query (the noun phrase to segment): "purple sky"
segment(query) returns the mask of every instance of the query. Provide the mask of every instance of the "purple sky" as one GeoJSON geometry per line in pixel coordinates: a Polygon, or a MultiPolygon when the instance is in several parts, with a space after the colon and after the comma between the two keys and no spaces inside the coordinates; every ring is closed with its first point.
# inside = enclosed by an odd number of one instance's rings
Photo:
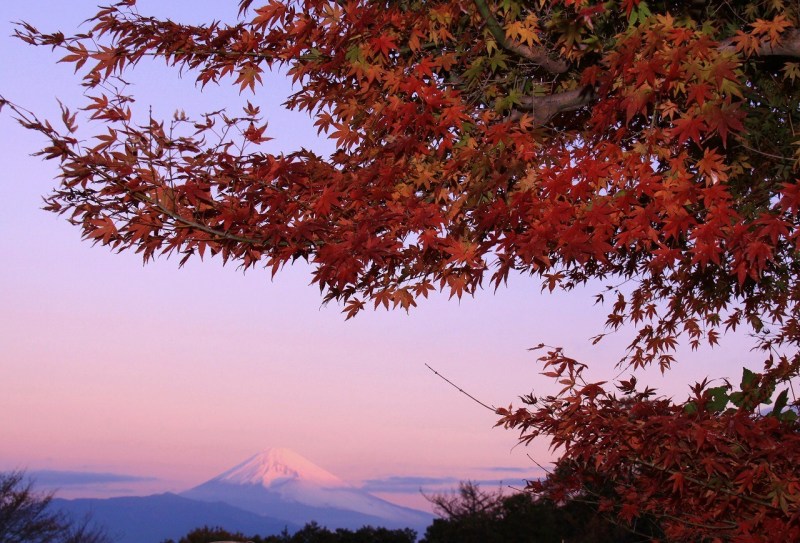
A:
{"type": "MultiPolygon", "coordinates": [[[[337,305],[321,307],[318,288],[309,286],[309,270],[301,265],[286,269],[273,280],[260,268],[245,274],[218,261],[192,262],[180,270],[176,260],[161,260],[144,267],[136,254],[113,255],[108,249],[81,241],[79,231],[60,218],[40,210],[42,197],[53,185],[54,165],[29,156],[43,141],[15,124],[6,110],[0,116],[0,202],[0,256],[0,469],[87,471],[84,477],[58,484],[64,496],[122,494],[185,489],[200,483],[268,446],[289,447],[343,478],[405,503],[424,503],[408,488],[472,479],[535,477],[539,472],[527,455],[545,464],[551,457],[544,442],[515,449],[515,433],[492,428],[496,417],[449,387],[425,368],[427,362],[486,403],[505,406],[522,393],[553,391],[527,348],[540,342],[567,347],[569,355],[594,363],[592,377],[610,379],[627,339],[622,333],[592,347],[588,338],[603,330],[605,309],[593,306],[594,287],[568,294],[541,295],[535,279],[513,277],[508,288],[456,302],[437,295],[411,312],[366,312],[346,323],[337,305]]],[[[95,12],[93,0],[4,0],[0,7],[0,94],[46,117],[58,118],[56,96],[72,107],[80,105],[80,87],[69,66],[55,63],[61,55],[11,39],[11,21],[26,20],[43,30],[71,32],[95,12]]],[[[248,99],[270,111],[270,150],[309,147],[329,151],[330,143],[318,141],[308,116],[283,112],[278,106],[290,87],[278,74],[255,94],[239,96],[233,86],[196,90],[191,75],[179,81],[175,71],[144,65],[131,77],[140,113],[152,105],[155,116],[170,117],[176,108],[199,112],[227,106],[234,112],[248,99]]],[[[746,338],[732,338],[719,350],[697,353],[666,377],[649,371],[650,383],[670,394],[685,396],[688,383],[708,375],[737,377],[748,358],[746,338]]],[[[140,12],[191,22],[235,17],[236,0],[139,0],[140,12]]]]}

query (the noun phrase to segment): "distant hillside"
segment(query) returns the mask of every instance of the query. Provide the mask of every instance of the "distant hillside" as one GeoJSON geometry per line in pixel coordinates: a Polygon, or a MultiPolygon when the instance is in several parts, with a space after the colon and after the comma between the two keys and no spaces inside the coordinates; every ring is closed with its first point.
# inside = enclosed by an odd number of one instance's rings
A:
{"type": "Polygon", "coordinates": [[[125,497],[105,499],[78,499],[74,500],[54,499],[51,505],[76,518],[83,518],[89,513],[95,522],[106,527],[119,543],[158,543],[168,538],[178,539],[191,530],[204,525],[219,526],[227,530],[260,535],[277,534],[287,527],[290,532],[300,528],[297,524],[260,515],[223,503],[213,503],[195,500],[169,493],[142,497],[125,497]]]}

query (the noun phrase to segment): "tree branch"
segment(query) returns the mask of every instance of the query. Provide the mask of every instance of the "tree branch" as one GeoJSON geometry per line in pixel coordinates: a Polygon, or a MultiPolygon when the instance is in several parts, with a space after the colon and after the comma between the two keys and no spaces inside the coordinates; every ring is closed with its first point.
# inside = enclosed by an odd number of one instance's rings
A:
{"type": "MultiPolygon", "coordinates": [[[[572,90],[541,96],[524,96],[519,107],[521,111],[531,112],[535,126],[541,126],[545,124],[556,115],[563,112],[574,111],[594,102],[597,97],[592,86],[584,86],[572,90]]],[[[518,111],[512,118],[518,118],[522,116],[522,112],[518,111]]]]}
{"type": "MultiPolygon", "coordinates": [[[[543,96],[524,96],[519,107],[520,111],[515,111],[511,118],[516,121],[523,115],[522,111],[531,112],[534,118],[534,126],[541,126],[545,124],[556,115],[563,112],[574,111],[590,104],[598,98],[591,87],[586,86],[577,89],[543,96]]],[[[759,57],[782,56],[800,58],[800,30],[794,28],[784,33],[780,43],[774,44],[767,42],[761,45],[752,55],[759,57]]],[[[721,42],[718,49],[722,52],[737,53],[733,38],[729,38],[721,42]]],[[[497,21],[493,19],[495,26],[502,32],[497,21]]],[[[483,3],[483,0],[474,0],[476,4],[483,3]]],[[[491,30],[493,24],[487,23],[491,30]]]]}
{"type": "MultiPolygon", "coordinates": [[[[227,240],[256,247],[270,248],[275,246],[266,240],[261,240],[237,235],[202,224],[182,216],[178,213],[170,210],[158,201],[153,199],[140,191],[136,191],[129,189],[118,179],[95,165],[83,162],[84,166],[96,176],[103,178],[107,183],[121,187],[130,198],[151,206],[172,219],[177,224],[208,234],[215,241],[227,240]]],[[[58,133],[46,123],[42,123],[33,113],[4,98],[0,94],[0,106],[6,105],[19,116],[17,120],[27,128],[34,130],[42,134],[72,160],[81,161],[81,156],[73,150],[64,145],[58,133]]]]}
{"type": "Polygon", "coordinates": [[[549,72],[556,74],[564,73],[569,69],[569,65],[563,60],[551,58],[550,53],[547,49],[540,47],[533,48],[523,44],[513,42],[509,40],[500,24],[491,12],[485,0],[473,0],[478,12],[485,21],[488,29],[499,45],[505,49],[534,63],[540,66],[549,72]]]}
{"type": "Polygon", "coordinates": [[[644,460],[634,460],[633,461],[650,468],[667,473],[674,474],[681,474],[685,480],[703,487],[714,492],[721,492],[735,498],[768,508],[780,511],[782,510],[779,506],[775,505],[769,501],[755,497],[755,498],[741,492],[724,487],[720,487],[701,480],[697,478],[670,468],[659,466],[651,462],[644,460]]]}
{"type": "MultiPolygon", "coordinates": [[[[795,58],[800,58],[800,30],[796,29],[792,29],[784,32],[779,43],[774,44],[768,41],[761,44],[752,54],[757,57],[784,56],[795,58]]],[[[729,38],[720,42],[719,51],[737,53],[734,38],[729,38]]]]}

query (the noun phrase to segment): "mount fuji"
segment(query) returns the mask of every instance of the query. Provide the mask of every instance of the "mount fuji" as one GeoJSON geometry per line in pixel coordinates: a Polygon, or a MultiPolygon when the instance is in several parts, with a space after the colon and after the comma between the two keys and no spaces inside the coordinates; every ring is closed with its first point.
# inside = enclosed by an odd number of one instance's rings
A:
{"type": "Polygon", "coordinates": [[[432,519],[430,514],[396,505],[372,495],[346,482],[289,449],[273,448],[259,453],[208,481],[183,493],[183,497],[206,502],[222,502],[250,512],[301,525],[312,520],[331,529],[340,528],[357,529],[364,525],[381,526],[392,529],[409,527],[422,532],[432,519]]]}

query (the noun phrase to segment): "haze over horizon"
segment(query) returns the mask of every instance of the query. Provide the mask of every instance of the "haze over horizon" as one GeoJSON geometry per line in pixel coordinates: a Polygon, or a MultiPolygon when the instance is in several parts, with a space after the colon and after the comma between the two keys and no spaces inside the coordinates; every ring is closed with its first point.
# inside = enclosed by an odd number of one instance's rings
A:
{"type": "MultiPolygon", "coordinates": [[[[25,469],[35,473],[49,472],[62,497],[101,497],[183,490],[203,482],[268,446],[286,446],[343,478],[403,505],[425,506],[425,500],[412,488],[426,484],[453,487],[462,479],[495,481],[505,472],[517,480],[542,474],[533,461],[546,465],[552,457],[545,442],[516,447],[516,434],[492,427],[498,418],[456,391],[424,367],[426,362],[489,405],[505,405],[534,390],[539,395],[553,390],[528,348],[541,342],[565,347],[570,355],[593,362],[592,377],[612,380],[628,339],[622,332],[592,347],[590,338],[603,330],[606,308],[595,306],[593,296],[603,285],[553,295],[541,294],[538,280],[512,276],[508,286],[459,301],[435,294],[410,312],[367,311],[346,323],[338,305],[323,306],[308,267],[300,264],[281,271],[271,282],[268,271],[257,269],[244,274],[215,260],[178,267],[177,260],[160,259],[143,267],[139,256],[91,246],[62,218],[41,211],[41,197],[54,185],[55,165],[31,156],[44,142],[0,112],[0,194],[6,210],[0,217],[0,305],[0,436],[0,470],[25,469]]],[[[75,110],[82,102],[78,77],[47,48],[35,49],[11,38],[13,21],[25,20],[42,29],[73,32],[96,11],[94,1],[8,0],[0,4],[0,43],[6,54],[0,62],[0,94],[50,120],[60,118],[56,96],[75,110]]],[[[226,107],[235,112],[249,99],[268,109],[270,150],[307,146],[330,152],[330,143],[318,140],[309,118],[277,107],[291,88],[278,72],[254,95],[237,93],[235,86],[208,87],[201,95],[189,73],[181,80],[160,65],[143,63],[132,80],[137,115],[171,116],[177,108],[196,113],[226,107]]],[[[675,369],[666,380],[654,369],[650,383],[668,395],[685,396],[685,384],[708,375],[737,374],[749,357],[743,342],[734,336],[713,352],[702,351],[675,369]]],[[[140,12],[191,22],[234,19],[237,2],[139,0],[140,12]]]]}
{"type": "MultiPolygon", "coordinates": [[[[34,483],[37,490],[56,493],[57,497],[65,499],[90,498],[106,498],[126,496],[141,496],[166,492],[182,494],[197,486],[215,481],[224,481],[242,485],[260,485],[269,486],[277,481],[295,479],[306,480],[331,488],[349,488],[366,492],[402,506],[431,512],[431,505],[425,496],[453,492],[465,478],[459,474],[447,476],[385,476],[356,482],[341,479],[297,452],[284,447],[270,447],[248,457],[235,465],[220,469],[218,473],[203,480],[190,482],[188,487],[164,489],[164,481],[154,477],[104,472],[53,470],[25,470],[26,477],[34,483]],[[264,462],[263,457],[273,457],[277,454],[279,460],[264,462]]],[[[506,491],[510,488],[520,489],[524,484],[524,479],[533,477],[536,470],[527,468],[498,466],[488,468],[474,467],[470,470],[473,476],[468,479],[488,489],[506,491]]]]}

